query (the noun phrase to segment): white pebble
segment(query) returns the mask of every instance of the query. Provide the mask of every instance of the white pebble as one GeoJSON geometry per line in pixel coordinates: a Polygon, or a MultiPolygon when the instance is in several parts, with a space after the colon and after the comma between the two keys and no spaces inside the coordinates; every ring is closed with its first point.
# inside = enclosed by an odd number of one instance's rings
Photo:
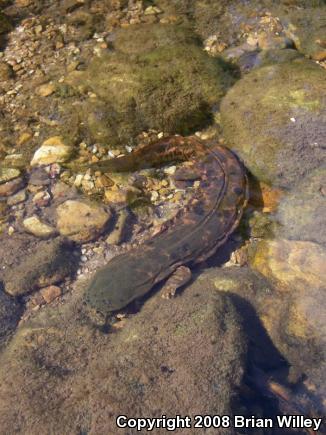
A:
{"type": "Polygon", "coordinates": [[[164,173],[168,175],[174,175],[174,174],[176,171],[176,166],[170,166],[164,169],[164,173]]]}
{"type": "Polygon", "coordinates": [[[76,187],[80,187],[84,176],[83,174],[77,174],[76,178],[75,179],[74,184],[76,187]]]}

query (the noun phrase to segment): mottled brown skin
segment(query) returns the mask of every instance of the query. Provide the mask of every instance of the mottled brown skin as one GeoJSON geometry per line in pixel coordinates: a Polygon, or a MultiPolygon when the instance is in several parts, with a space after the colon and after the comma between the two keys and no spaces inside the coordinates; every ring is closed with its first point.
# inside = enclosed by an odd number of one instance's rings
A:
{"type": "Polygon", "coordinates": [[[151,290],[155,284],[167,278],[181,266],[191,266],[203,261],[214,253],[227,239],[239,223],[248,197],[247,181],[244,169],[234,154],[226,148],[219,146],[210,149],[194,137],[184,138],[175,135],[139,149],[130,155],[100,163],[96,168],[114,171],[137,169],[168,161],[185,160],[195,161],[195,167],[200,170],[201,175],[200,186],[195,196],[186,207],[157,234],[140,246],[114,258],[104,267],[95,273],[85,293],[85,300],[93,307],[104,313],[121,309],[137,298],[141,297],[151,290]]]}

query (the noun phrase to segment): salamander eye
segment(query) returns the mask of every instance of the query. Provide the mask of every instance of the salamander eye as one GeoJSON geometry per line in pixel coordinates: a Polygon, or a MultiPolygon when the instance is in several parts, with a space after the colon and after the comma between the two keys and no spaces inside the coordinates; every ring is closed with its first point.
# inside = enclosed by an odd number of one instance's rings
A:
{"type": "Polygon", "coordinates": [[[244,194],[243,193],[243,189],[240,187],[235,187],[233,190],[234,193],[238,195],[244,194]]]}

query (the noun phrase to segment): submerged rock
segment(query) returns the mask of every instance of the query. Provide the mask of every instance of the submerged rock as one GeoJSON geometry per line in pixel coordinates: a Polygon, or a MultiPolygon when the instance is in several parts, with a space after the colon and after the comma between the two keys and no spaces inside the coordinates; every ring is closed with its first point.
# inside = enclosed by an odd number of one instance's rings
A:
{"type": "MultiPolygon", "coordinates": [[[[49,432],[72,433],[78,432],[97,433],[116,433],[116,415],[160,417],[164,415],[225,414],[232,415],[234,400],[241,383],[245,367],[246,342],[236,310],[228,297],[217,293],[210,285],[205,285],[205,290],[195,282],[183,295],[172,300],[163,300],[159,294],[147,301],[139,313],[116,324],[115,332],[102,333],[81,316],[80,302],[75,297],[63,305],[53,308],[47,306],[37,313],[35,319],[22,326],[0,357],[0,415],[2,430],[29,433],[49,432]]],[[[156,429],[155,433],[166,433],[166,429],[156,429]]],[[[226,430],[226,435],[234,432],[226,430]]]]}
{"type": "Polygon", "coordinates": [[[24,178],[22,177],[18,177],[4,183],[0,183],[0,196],[7,197],[14,194],[25,186],[26,182],[24,178]]]}
{"type": "Polygon", "coordinates": [[[318,243],[325,245],[326,243],[326,168],[320,168],[307,175],[304,179],[299,181],[292,191],[282,200],[279,206],[277,217],[281,225],[279,228],[278,234],[289,239],[312,241],[318,243]]]}
{"type": "Polygon", "coordinates": [[[122,53],[130,55],[136,55],[148,53],[158,48],[168,46],[175,46],[176,44],[199,45],[200,41],[199,37],[194,33],[190,26],[180,25],[143,24],[141,25],[134,25],[128,28],[120,29],[115,32],[115,37],[113,43],[115,49],[122,53]]]}
{"type": "Polygon", "coordinates": [[[74,241],[82,243],[96,239],[105,229],[111,218],[111,213],[95,203],[75,200],[68,200],[57,206],[57,226],[59,233],[74,241]]]}
{"type": "Polygon", "coordinates": [[[318,244],[304,241],[291,241],[284,239],[266,240],[257,243],[254,251],[251,256],[251,263],[254,268],[273,282],[277,282],[280,286],[300,288],[322,288],[324,285],[324,272],[326,261],[326,250],[318,244]]]}
{"type": "Polygon", "coordinates": [[[129,30],[120,30],[116,42],[117,50],[93,59],[86,71],[73,71],[66,79],[66,84],[72,87],[77,93],[93,95],[84,101],[64,109],[78,114],[79,118],[85,122],[87,133],[93,141],[114,146],[132,141],[142,130],[151,128],[172,133],[188,134],[208,124],[212,116],[212,105],[219,102],[226,90],[234,81],[231,67],[223,60],[207,56],[188,29],[183,31],[177,26],[146,26],[137,27],[131,38],[129,30]],[[164,40],[170,40],[171,44],[167,46],[163,44],[164,40]],[[152,42],[143,44],[144,40],[152,42]],[[195,42],[190,44],[192,38],[195,42]],[[185,40],[190,42],[185,45],[185,40]]]}
{"type": "Polygon", "coordinates": [[[38,216],[34,215],[25,219],[24,218],[23,225],[26,231],[36,236],[37,237],[44,238],[48,238],[54,235],[56,231],[55,230],[54,228],[47,224],[41,221],[38,216]]]}
{"type": "Polygon", "coordinates": [[[325,50],[324,43],[325,45],[325,28],[326,12],[325,3],[319,7],[297,8],[281,15],[281,21],[285,28],[285,32],[294,42],[298,50],[305,54],[315,58],[321,51],[325,50]]]}
{"type": "Polygon", "coordinates": [[[27,195],[26,190],[22,189],[7,199],[7,203],[9,206],[16,205],[25,201],[27,197],[27,195]]]}
{"type": "MultiPolygon", "coordinates": [[[[322,278],[320,268],[318,277],[311,278],[313,273],[308,265],[309,261],[298,261],[290,259],[292,265],[287,266],[286,259],[277,258],[273,252],[269,251],[266,255],[269,259],[269,265],[273,268],[275,275],[271,276],[263,270],[265,277],[245,267],[211,268],[205,271],[198,278],[200,282],[205,283],[213,282],[218,292],[227,292],[243,317],[243,323],[246,332],[249,336],[251,345],[249,349],[250,360],[266,370],[273,370],[274,374],[278,368],[282,368],[284,374],[285,365],[290,365],[288,379],[293,382],[298,382],[297,391],[305,391],[306,387],[299,383],[303,375],[307,378],[307,385],[315,392],[314,405],[323,415],[324,411],[323,401],[326,396],[325,384],[323,380],[326,366],[326,334],[324,318],[325,308],[325,286],[320,286],[322,278]],[[280,281],[286,276],[287,285],[280,281]],[[308,277],[304,281],[300,279],[307,273],[308,277]],[[279,280],[274,280],[277,272],[279,280]],[[275,262],[279,266],[272,266],[275,262]],[[301,272],[302,263],[304,272],[301,272]]],[[[301,259],[306,255],[313,257],[312,263],[320,253],[316,245],[307,243],[313,248],[302,248],[301,259]]]]}
{"type": "Polygon", "coordinates": [[[222,125],[224,133],[231,147],[239,154],[250,171],[259,179],[280,187],[291,187],[300,179],[314,169],[326,162],[326,157],[323,147],[326,130],[326,93],[325,86],[326,72],[321,67],[306,59],[298,59],[291,62],[268,66],[254,70],[235,84],[222,101],[221,110],[222,125]]]}
{"type": "Polygon", "coordinates": [[[31,162],[31,166],[42,165],[48,165],[54,163],[58,163],[68,161],[72,154],[72,149],[69,145],[65,144],[62,138],[58,136],[53,136],[44,141],[41,147],[35,152],[31,162]]]}
{"type": "Polygon", "coordinates": [[[19,169],[13,168],[6,168],[0,167],[0,184],[10,181],[19,177],[21,172],[20,171],[19,169]]]}
{"type": "Polygon", "coordinates": [[[17,234],[11,236],[1,235],[1,245],[5,244],[6,249],[0,250],[0,263],[2,267],[0,274],[0,278],[4,285],[4,290],[11,295],[17,296],[29,293],[37,289],[63,280],[66,276],[75,273],[76,259],[71,253],[71,246],[61,239],[58,238],[47,241],[43,241],[27,235],[21,235],[17,234]]]}

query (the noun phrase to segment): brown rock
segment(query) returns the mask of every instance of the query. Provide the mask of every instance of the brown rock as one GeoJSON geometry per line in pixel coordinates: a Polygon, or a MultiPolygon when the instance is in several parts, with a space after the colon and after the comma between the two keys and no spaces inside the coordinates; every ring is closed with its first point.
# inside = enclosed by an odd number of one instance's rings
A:
{"type": "Polygon", "coordinates": [[[37,237],[44,238],[48,238],[52,236],[56,233],[55,229],[49,225],[41,221],[38,216],[31,216],[31,217],[24,219],[23,224],[26,231],[32,234],[37,237]]]}
{"type": "Polygon", "coordinates": [[[57,227],[60,233],[61,234],[77,242],[84,243],[96,239],[105,229],[111,218],[111,213],[106,210],[101,206],[94,203],[75,200],[68,200],[58,206],[57,211],[57,227]]]}
{"type": "Polygon", "coordinates": [[[283,190],[276,188],[274,188],[263,182],[258,182],[258,184],[254,183],[250,185],[250,195],[249,204],[256,208],[262,209],[263,212],[267,213],[272,212],[276,210],[284,194],[283,190]]]}
{"type": "Polygon", "coordinates": [[[19,177],[15,179],[2,184],[0,184],[0,196],[6,197],[14,194],[19,190],[23,188],[25,184],[25,181],[23,177],[19,177]]]}
{"type": "Polygon", "coordinates": [[[61,288],[57,286],[53,285],[52,285],[41,289],[41,291],[40,292],[44,300],[47,304],[51,302],[60,296],[61,296],[61,288]]]}
{"type": "Polygon", "coordinates": [[[4,290],[11,295],[17,296],[33,292],[37,289],[51,285],[62,281],[64,277],[75,272],[77,266],[76,257],[71,254],[72,249],[71,244],[60,238],[45,240],[38,239],[28,234],[23,234],[15,233],[11,236],[4,234],[0,235],[0,246],[5,246],[7,249],[0,249],[1,279],[4,284],[4,290]]]}
{"type": "Polygon", "coordinates": [[[105,199],[108,204],[113,203],[118,204],[127,202],[128,193],[126,189],[122,189],[117,187],[118,186],[112,186],[111,188],[106,190],[105,193],[105,199]]]}
{"type": "Polygon", "coordinates": [[[55,91],[56,87],[54,84],[49,83],[41,85],[37,90],[37,94],[40,96],[45,97],[52,95],[55,91]]]}
{"type": "MultiPolygon", "coordinates": [[[[84,316],[80,301],[75,297],[69,302],[60,306],[46,306],[18,331],[14,339],[0,356],[0,416],[2,431],[6,433],[77,433],[82,427],[95,434],[116,434],[116,415],[161,417],[163,415],[232,414],[232,405],[241,384],[246,362],[246,341],[238,315],[230,298],[205,283],[205,292],[196,282],[180,296],[171,301],[164,300],[158,295],[147,302],[139,313],[124,320],[124,325],[113,333],[103,334],[100,329],[96,330],[84,316]]],[[[155,435],[167,434],[166,429],[156,429],[155,435]]],[[[234,431],[225,429],[223,433],[229,435],[234,431]]],[[[192,434],[197,433],[190,429],[182,432],[192,434]]]]}
{"type": "Polygon", "coordinates": [[[15,5],[18,7],[26,7],[30,6],[33,2],[33,0],[15,0],[15,5]]]}

